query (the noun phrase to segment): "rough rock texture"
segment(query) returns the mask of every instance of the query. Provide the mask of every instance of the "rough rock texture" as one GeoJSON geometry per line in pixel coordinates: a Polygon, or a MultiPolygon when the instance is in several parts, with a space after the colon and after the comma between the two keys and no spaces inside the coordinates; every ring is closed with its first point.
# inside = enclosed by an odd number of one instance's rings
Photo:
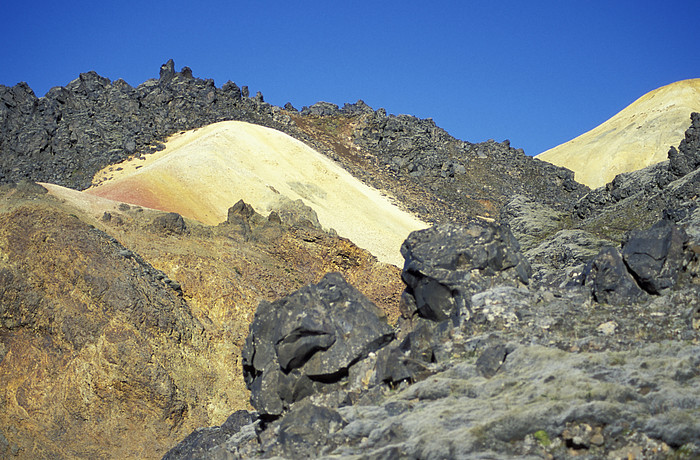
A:
{"type": "Polygon", "coordinates": [[[663,220],[646,230],[633,231],[623,246],[622,254],[625,264],[643,289],[652,294],[659,294],[673,287],[684,264],[686,255],[685,248],[688,238],[684,231],[668,220],[663,220]]]}
{"type": "MultiPolygon", "coordinates": [[[[360,393],[352,371],[345,386],[333,398],[311,395],[292,406],[281,418],[263,423],[257,419],[223,441],[188,439],[175,449],[197,449],[202,458],[299,457],[330,458],[527,458],[693,458],[700,454],[700,426],[696,414],[700,401],[697,340],[700,324],[689,319],[700,316],[697,285],[680,282],[669,295],[629,300],[623,305],[592,302],[591,294],[578,286],[539,288],[534,292],[525,286],[509,286],[506,278],[505,284],[475,289],[470,301],[475,314],[459,324],[418,319],[403,340],[394,341],[351,367],[361,375],[360,393]],[[692,299],[692,312],[683,312],[687,300],[692,299]]],[[[422,247],[422,260],[438,267],[446,259],[444,246],[435,244],[422,247]]],[[[494,247],[491,238],[473,240],[471,250],[477,254],[494,247]]],[[[594,261],[613,254],[618,267],[634,283],[616,250],[606,249],[594,261]]],[[[448,262],[443,270],[447,275],[459,272],[459,267],[448,262]]],[[[497,225],[480,225],[481,231],[498,229],[497,225]]],[[[503,264],[493,272],[509,270],[503,264]]]]}
{"type": "Polygon", "coordinates": [[[507,227],[481,223],[474,227],[440,226],[410,235],[403,247],[406,264],[402,277],[407,284],[401,308],[404,319],[397,339],[353,366],[346,389],[330,397],[309,396],[299,408],[301,417],[314,404],[327,439],[321,443],[317,432],[301,427],[309,443],[282,435],[282,421],[294,420],[295,404],[282,418],[263,425],[258,420],[207,451],[203,458],[299,456],[326,458],[696,458],[700,453],[698,342],[700,335],[700,212],[695,203],[697,195],[696,169],[645,195],[643,187],[653,175],[643,171],[634,177],[641,189],[621,198],[607,210],[605,205],[585,219],[525,197],[513,197],[502,216],[526,242],[526,253],[519,252],[507,227]],[[535,267],[537,275],[528,285],[515,268],[528,257],[535,267]],[[647,214],[610,231],[620,220],[619,211],[639,212],[642,205],[647,214]],[[471,314],[452,322],[456,293],[471,314]],[[460,294],[454,279],[481,280],[485,281],[460,294]],[[426,320],[419,315],[418,303],[431,306],[426,320]],[[479,260],[506,261],[489,265],[479,260]],[[665,219],[649,223],[655,215],[665,219]]]}
{"type": "Polygon", "coordinates": [[[224,120],[242,120],[279,129],[285,122],[285,116],[261,99],[243,97],[237,85],[229,81],[220,88],[215,87],[213,80],[194,78],[190,69],[186,67],[176,73],[172,60],[162,66],[159,79],[149,80],[134,88],[122,80],[111,81],[93,72],[84,73],[64,87],[53,87],[44,97],[38,98],[24,82],[12,87],[0,86],[0,182],[29,179],[54,183],[80,189],[87,188],[97,170],[133,155],[158,150],[162,142],[171,134],[224,120]]]}
{"type": "Polygon", "coordinates": [[[213,392],[234,383],[225,375],[210,373],[207,362],[216,347],[211,337],[176,290],[172,288],[166,275],[101,231],[90,227],[66,212],[38,206],[26,206],[0,214],[0,339],[4,350],[0,370],[2,407],[0,418],[3,432],[11,447],[21,456],[73,458],[104,454],[107,447],[113,456],[128,457],[151,456],[168,448],[172,439],[211,418],[192,402],[212,400],[213,392]],[[194,385],[188,376],[190,372],[208,376],[210,388],[194,385]],[[132,432],[128,443],[117,442],[125,430],[132,432]]]}
{"type": "Polygon", "coordinates": [[[61,203],[34,183],[0,187],[0,456],[26,458],[157,458],[174,446],[167,458],[697,458],[700,454],[700,361],[700,210],[697,205],[700,116],[694,115],[685,139],[664,164],[618,177],[606,187],[589,192],[571,181],[571,172],[529,159],[506,143],[469,144],[452,138],[429,121],[375,111],[363,103],[278,109],[230,82],[220,89],[169,62],[161,68],[160,77],[136,88],[89,73],[37,100],[26,85],[0,89],[0,143],[3,181],[33,176],[84,188],[98,168],[130,154],[143,154],[173,133],[230,117],[280,128],[326,153],[359,177],[391,193],[407,208],[438,222],[456,221],[463,225],[439,225],[406,240],[405,287],[396,269],[378,263],[365,251],[318,228],[292,205],[291,215],[261,216],[233,203],[229,221],[213,227],[136,207],[115,205],[96,214],[61,203]],[[258,304],[260,326],[267,315],[271,342],[252,334],[245,357],[252,395],[244,387],[241,352],[258,304]],[[394,329],[379,321],[371,304],[347,286],[355,286],[386,313],[394,329]],[[314,304],[296,304],[284,322],[285,309],[273,309],[297,297],[320,300],[314,304]],[[339,291],[348,297],[348,310],[362,313],[343,319],[339,291]],[[374,340],[361,333],[341,334],[350,324],[353,331],[375,331],[374,340]],[[341,271],[348,284],[335,277],[323,275],[341,271]],[[263,410],[254,413],[247,397],[263,410]]]}
{"type": "Polygon", "coordinates": [[[251,404],[264,416],[278,416],[293,403],[317,392],[329,392],[337,389],[348,375],[350,366],[383,346],[393,338],[393,329],[380,318],[382,312],[358,291],[347,283],[340,274],[328,274],[316,285],[311,285],[275,302],[263,302],[258,307],[242,354],[244,375],[251,394],[251,404]]]}
{"type": "Polygon", "coordinates": [[[319,116],[314,108],[290,116],[295,124],[306,136],[305,141],[338,161],[355,176],[379,189],[390,191],[408,209],[429,222],[457,221],[467,222],[476,215],[498,219],[501,207],[516,195],[522,195],[551,205],[565,210],[588,191],[586,187],[575,182],[571,171],[526,156],[521,149],[512,148],[507,140],[499,144],[492,140],[482,143],[474,144],[453,138],[430,119],[420,119],[406,115],[387,115],[383,108],[373,112],[362,101],[339,108],[324,104],[319,116]]]}
{"type": "Polygon", "coordinates": [[[186,232],[166,231],[153,222],[179,223],[181,219],[164,213],[115,203],[109,220],[63,203],[46,193],[46,189],[31,183],[0,187],[0,378],[0,433],[0,458],[158,458],[195,428],[220,424],[235,410],[250,409],[239,357],[256,305],[262,300],[272,301],[320,279],[327,271],[340,271],[396,321],[401,283],[398,269],[383,264],[347,241],[310,227],[290,227],[255,214],[249,218],[250,233],[247,240],[237,226],[225,223],[213,228],[185,220],[186,232]]]}
{"type": "Polygon", "coordinates": [[[700,156],[700,114],[694,112],[691,116],[691,124],[678,148],[672,148],[669,152],[669,160],[638,171],[618,175],[612,182],[585,195],[575,206],[576,225],[581,228],[593,230],[600,235],[620,242],[628,231],[650,226],[662,218],[665,212],[672,221],[686,221],[697,207],[696,198],[700,189],[700,174],[697,168],[700,156]]]}
{"type": "Polygon", "coordinates": [[[464,316],[468,319],[470,315],[469,300],[472,294],[496,285],[521,285],[529,283],[530,265],[520,253],[519,246],[508,227],[475,221],[464,227],[447,224],[411,233],[402,246],[401,252],[405,259],[402,277],[407,286],[402,298],[410,318],[415,314],[437,321],[464,316]]]}
{"type": "Polygon", "coordinates": [[[596,301],[601,303],[624,304],[639,301],[644,296],[644,292],[637,284],[632,276],[628,271],[619,251],[612,247],[605,247],[586,267],[583,274],[583,285],[590,287],[596,301]]]}

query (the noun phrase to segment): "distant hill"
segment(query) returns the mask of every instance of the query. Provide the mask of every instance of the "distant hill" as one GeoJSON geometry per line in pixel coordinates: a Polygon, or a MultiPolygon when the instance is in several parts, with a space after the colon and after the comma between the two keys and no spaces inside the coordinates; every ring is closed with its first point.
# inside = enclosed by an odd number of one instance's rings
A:
{"type": "Polygon", "coordinates": [[[88,189],[86,193],[171,212],[211,225],[216,225],[226,220],[228,208],[242,198],[265,216],[273,211],[282,214],[299,199],[314,211],[323,228],[330,228],[376,255],[381,261],[399,266],[404,262],[398,250],[409,232],[429,226],[408,213],[401,210],[379,191],[364,184],[334,162],[303,143],[277,130],[239,121],[226,121],[178,134],[168,141],[164,150],[148,156],[143,156],[106,168],[95,177],[102,182],[88,189]]]}
{"type": "Polygon", "coordinates": [[[565,143],[539,154],[536,158],[570,169],[575,172],[575,180],[592,188],[597,188],[609,182],[618,174],[636,170],[666,160],[669,147],[678,145],[688,127],[691,112],[700,111],[700,79],[689,79],[667,85],[650,92],[641,97],[614,116],[597,127],[565,143]]]}

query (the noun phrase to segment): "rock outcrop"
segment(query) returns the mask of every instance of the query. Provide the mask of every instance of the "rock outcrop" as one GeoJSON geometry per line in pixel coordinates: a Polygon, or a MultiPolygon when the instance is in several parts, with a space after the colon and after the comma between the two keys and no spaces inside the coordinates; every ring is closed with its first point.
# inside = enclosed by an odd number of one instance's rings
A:
{"type": "MultiPolygon", "coordinates": [[[[698,295],[698,287],[691,284],[676,285],[671,298],[668,291],[651,304],[624,265],[619,251],[609,248],[592,261],[602,286],[621,284],[610,275],[624,274],[640,293],[638,299],[628,295],[620,308],[606,296],[593,305],[585,290],[576,286],[532,290],[523,284],[525,262],[506,228],[492,224],[476,223],[469,228],[445,227],[418,232],[406,241],[404,280],[419,253],[422,264],[440,271],[442,281],[465,275],[465,268],[471,267],[476,278],[488,271],[490,282],[469,287],[473,315],[458,323],[417,318],[409,333],[357,361],[351,368],[346,385],[336,389],[333,397],[309,394],[288,406],[278,419],[248,412],[251,422],[224,439],[220,435],[224,426],[194,433],[174,449],[167,458],[184,458],[176,452],[196,452],[200,458],[299,457],[422,458],[533,458],[588,455],[592,458],[643,456],[660,459],[679,452],[692,456],[700,452],[700,423],[690,414],[700,403],[697,347],[689,338],[698,336],[697,329],[677,310],[673,324],[650,324],[667,315],[659,313],[682,297],[698,295]],[[639,337],[641,324],[650,331],[682,329],[685,340],[668,335],[639,337]],[[604,265],[614,258],[613,271],[604,265]],[[463,250],[445,250],[456,245],[463,250]],[[353,374],[361,375],[360,386],[353,374]],[[522,274],[514,270],[521,263],[522,274]]],[[[631,235],[627,244],[637,249],[643,246],[653,251],[657,240],[663,242],[670,223],[664,222],[650,230],[631,235]]],[[[336,316],[330,308],[312,309],[315,322],[330,321],[336,316]]],[[[445,296],[431,297],[445,312],[453,302],[445,296]]],[[[320,295],[332,295],[332,285],[310,287],[320,295]]],[[[251,389],[253,399],[268,390],[255,385],[251,389]]],[[[312,335],[315,344],[325,341],[323,334],[312,335]]],[[[269,350],[285,341],[267,340],[269,350]]],[[[253,325],[249,342],[258,340],[253,325]]],[[[322,353],[326,345],[309,347],[322,353]]],[[[269,382],[284,389],[284,382],[269,382]]],[[[285,329],[287,320],[276,327],[285,329]]]]}
{"type": "Polygon", "coordinates": [[[271,303],[263,302],[258,306],[242,356],[246,382],[251,391],[251,404],[263,416],[279,416],[295,402],[319,392],[330,392],[338,389],[345,383],[350,366],[363,359],[393,339],[393,330],[386,322],[381,320],[381,311],[338,274],[328,274],[316,285],[306,287],[282,299],[271,303]]]}
{"type": "Polygon", "coordinates": [[[262,97],[249,97],[249,90],[229,81],[218,89],[212,80],[195,78],[187,66],[178,73],[170,60],[160,68],[160,78],[149,80],[134,88],[122,80],[111,81],[93,72],[84,73],[64,87],[53,88],[39,99],[25,83],[0,89],[0,183],[25,179],[54,183],[78,189],[87,189],[98,170],[128,158],[162,150],[164,141],[173,134],[227,120],[245,121],[283,131],[341,162],[346,169],[365,182],[400,198],[406,208],[423,218],[438,221],[449,219],[465,221],[476,214],[497,218],[500,207],[517,193],[565,207],[588,190],[575,182],[571,171],[525,156],[522,150],[512,148],[508,141],[474,144],[453,138],[430,119],[424,120],[406,115],[387,115],[384,109],[374,110],[361,101],[341,107],[321,102],[299,111],[276,107],[264,102],[262,97]]]}
{"type": "Polygon", "coordinates": [[[39,177],[82,188],[99,168],[121,158],[157,149],[168,134],[231,117],[278,128],[316,147],[377,188],[391,192],[403,206],[439,224],[409,236],[402,247],[405,263],[403,272],[314,224],[313,214],[294,203],[264,218],[243,202],[231,201],[225,222],[210,227],[181,216],[113,202],[67,200],[71,192],[24,182],[0,188],[0,457],[132,457],[145,458],[295,458],[693,458],[700,455],[700,359],[700,210],[697,205],[700,149],[700,115],[694,115],[685,139],[662,164],[622,176],[593,192],[573,182],[570,171],[530,159],[506,142],[474,144],[456,140],[427,120],[373,110],[360,101],[342,108],[324,102],[301,110],[273,108],[230,81],[220,89],[167,62],[158,78],[136,88],[89,73],[38,100],[26,85],[0,89],[2,181],[39,177]]]}
{"type": "Polygon", "coordinates": [[[530,265],[520,253],[519,246],[508,227],[478,222],[472,222],[465,227],[447,224],[411,233],[402,246],[401,251],[405,261],[402,277],[407,286],[402,298],[408,318],[418,315],[431,320],[440,321],[450,318],[470,317],[470,299],[472,295],[497,285],[523,285],[529,283],[530,265]]]}
{"type": "MultiPolygon", "coordinates": [[[[452,458],[533,458],[586,455],[592,458],[694,456],[700,454],[700,424],[692,413],[700,404],[696,353],[700,327],[699,256],[700,218],[695,205],[694,170],[661,186],[661,198],[645,204],[654,216],[666,216],[654,224],[622,233],[621,244],[587,221],[526,197],[514,197],[504,214],[519,236],[526,236],[526,252],[522,254],[508,226],[475,221],[464,227],[445,225],[413,233],[403,245],[405,290],[402,296],[402,322],[396,339],[353,366],[346,392],[340,388],[333,397],[310,396],[292,405],[279,419],[266,423],[258,419],[202,454],[203,458],[265,456],[452,458]],[[321,441],[319,432],[303,426],[290,431],[294,420],[311,420],[308,414],[318,414],[317,422],[326,439],[321,441]],[[528,257],[537,271],[531,279],[528,257]],[[360,387],[352,375],[362,375],[360,387]]],[[[639,202],[639,191],[619,198],[617,211],[639,202]]],[[[600,223],[611,217],[603,203],[603,212],[592,214],[600,223]]],[[[643,185],[648,174],[640,173],[636,176],[643,185]]],[[[198,448],[195,442],[177,448],[198,448]]],[[[639,223],[627,222],[628,230],[639,223]]]]}
{"type": "MultiPolygon", "coordinates": [[[[273,301],[309,283],[317,282],[327,271],[338,271],[371,298],[393,322],[398,315],[398,297],[402,288],[397,268],[379,263],[371,255],[350,243],[313,227],[291,227],[255,214],[248,216],[249,235],[232,223],[210,228],[176,215],[115,203],[107,209],[111,217],[61,201],[39,184],[21,183],[14,186],[0,186],[0,410],[0,458],[158,458],[197,427],[222,424],[233,410],[250,410],[240,362],[241,351],[256,305],[262,300],[273,301]]],[[[234,433],[229,422],[226,433],[234,433]]]]}

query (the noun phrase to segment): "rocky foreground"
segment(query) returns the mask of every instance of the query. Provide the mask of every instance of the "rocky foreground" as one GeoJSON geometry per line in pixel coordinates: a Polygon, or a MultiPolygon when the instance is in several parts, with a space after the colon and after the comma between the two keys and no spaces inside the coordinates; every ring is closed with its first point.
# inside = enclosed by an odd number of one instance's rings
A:
{"type": "Polygon", "coordinates": [[[230,82],[219,88],[167,63],[158,78],[136,88],[89,73],[39,99],[24,85],[0,88],[1,161],[0,218],[0,456],[10,458],[242,458],[700,458],[700,216],[700,115],[694,114],[684,140],[658,165],[620,176],[593,192],[574,182],[572,172],[525,156],[506,142],[474,144],[454,139],[429,120],[375,111],[360,102],[340,108],[322,102],[301,110],[273,107],[230,82]],[[112,201],[96,215],[30,181],[42,180],[85,189],[98,169],[132,155],[145,155],[172,133],[226,119],[240,119],[280,129],[334,158],[357,177],[393,194],[403,205],[436,225],[411,234],[403,244],[404,270],[381,263],[349,241],[322,230],[306,208],[262,216],[244,202],[232,203],[226,221],[211,227],[168,213],[112,201]]]}
{"type": "Polygon", "coordinates": [[[195,431],[163,458],[247,458],[251,457],[316,458],[695,458],[700,457],[700,282],[700,212],[696,204],[700,158],[700,115],[693,114],[693,123],[680,147],[669,152],[670,161],[632,177],[656,177],[627,195],[616,193],[629,175],[581,200],[578,226],[586,227],[583,210],[596,206],[633,207],[642,193],[652,216],[652,202],[674,203],[653,226],[628,232],[619,247],[583,229],[555,229],[564,219],[553,210],[517,197],[507,207],[515,227],[530,247],[524,254],[508,225],[475,221],[465,225],[446,224],[412,233],[401,248],[405,260],[398,332],[390,330],[376,313],[376,307],[336,274],[327,274],[319,284],[308,286],[276,302],[260,304],[243,350],[243,369],[255,411],[235,411],[223,425],[195,431]],[[608,194],[619,199],[601,200],[594,197],[608,194]]]}

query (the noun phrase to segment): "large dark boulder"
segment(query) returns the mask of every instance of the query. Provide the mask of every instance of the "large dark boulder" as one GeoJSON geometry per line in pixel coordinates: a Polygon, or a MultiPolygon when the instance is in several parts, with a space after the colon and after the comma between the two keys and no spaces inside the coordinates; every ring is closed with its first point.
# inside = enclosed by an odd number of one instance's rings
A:
{"type": "Polygon", "coordinates": [[[306,400],[297,405],[279,421],[279,428],[276,432],[277,436],[271,440],[270,445],[263,445],[269,452],[281,455],[285,458],[313,458],[323,451],[329,451],[334,447],[333,435],[342,429],[347,423],[336,410],[327,407],[315,405],[306,400]]]}
{"type": "Polygon", "coordinates": [[[448,341],[453,330],[448,321],[437,323],[423,319],[418,319],[413,328],[401,341],[395,341],[380,350],[377,354],[377,359],[375,369],[377,381],[393,385],[403,382],[414,382],[432,375],[431,364],[439,361],[443,343],[448,341]]]}
{"type": "Polygon", "coordinates": [[[153,220],[152,225],[155,230],[161,233],[168,234],[176,234],[180,235],[188,232],[188,230],[185,222],[182,216],[177,213],[172,212],[164,214],[158,216],[153,220]]]}
{"type": "Polygon", "coordinates": [[[521,286],[528,283],[531,270],[529,264],[520,251],[518,243],[507,226],[481,221],[474,221],[465,226],[446,224],[411,233],[401,247],[401,252],[405,259],[402,277],[407,286],[402,298],[404,315],[416,315],[437,321],[464,316],[469,317],[469,303],[472,295],[498,285],[521,286]]]}
{"type": "Polygon", "coordinates": [[[631,232],[627,241],[623,246],[622,257],[629,270],[642,288],[652,294],[660,294],[674,285],[677,280],[685,258],[684,246],[688,239],[686,233],[676,225],[667,220],[663,220],[648,229],[631,232]]]}
{"type": "Polygon", "coordinates": [[[241,430],[244,426],[252,424],[257,420],[257,414],[243,410],[239,410],[230,415],[227,419],[221,426],[198,428],[164,455],[163,460],[188,459],[197,459],[206,458],[211,455],[211,451],[223,444],[230,438],[241,430]]]}
{"type": "Polygon", "coordinates": [[[346,282],[339,273],[326,274],[318,284],[307,286],[283,298],[271,303],[263,301],[258,308],[242,353],[244,376],[251,393],[251,404],[265,417],[278,416],[293,403],[317,392],[329,392],[338,389],[348,374],[349,367],[391,341],[394,336],[393,330],[386,322],[380,310],[362,294],[346,282]]]}
{"type": "Polygon", "coordinates": [[[601,250],[598,255],[587,264],[583,273],[583,284],[591,289],[592,294],[597,302],[617,305],[633,303],[642,300],[645,295],[644,291],[639,287],[632,276],[628,271],[620,253],[616,248],[606,247],[601,250]]]}

